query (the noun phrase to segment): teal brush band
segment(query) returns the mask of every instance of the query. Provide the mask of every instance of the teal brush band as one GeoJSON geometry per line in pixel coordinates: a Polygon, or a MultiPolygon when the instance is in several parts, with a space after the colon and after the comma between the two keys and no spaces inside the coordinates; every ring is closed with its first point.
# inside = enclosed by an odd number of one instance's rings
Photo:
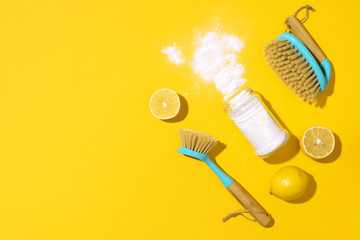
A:
{"type": "Polygon", "coordinates": [[[302,56],[306,58],[306,61],[308,61],[317,77],[318,81],[320,85],[320,91],[324,91],[329,82],[331,75],[331,67],[330,62],[327,58],[322,62],[319,65],[311,53],[301,41],[293,35],[289,33],[285,32],[284,32],[276,39],[285,39],[291,42],[291,44],[293,44],[296,46],[293,48],[298,48],[302,55],[302,56]]]}
{"type": "Polygon", "coordinates": [[[206,154],[199,153],[195,151],[193,151],[187,148],[183,147],[180,147],[177,152],[192,157],[196,158],[205,162],[210,168],[219,178],[224,185],[225,187],[229,187],[234,181],[234,180],[222,171],[206,154]]]}

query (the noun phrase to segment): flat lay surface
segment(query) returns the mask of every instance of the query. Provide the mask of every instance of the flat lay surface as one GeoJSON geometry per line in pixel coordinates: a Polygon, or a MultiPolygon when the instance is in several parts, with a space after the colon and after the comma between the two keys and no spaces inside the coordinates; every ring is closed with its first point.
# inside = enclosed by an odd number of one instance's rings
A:
{"type": "Polygon", "coordinates": [[[358,30],[360,2],[356,1],[211,1],[42,1],[2,1],[0,9],[0,240],[85,239],[262,239],[356,239],[360,234],[358,223],[360,195],[358,188],[360,167],[359,154],[360,119],[359,108],[360,73],[358,64],[360,35],[358,30]],[[325,91],[320,94],[314,104],[305,103],[280,81],[264,60],[263,53],[264,46],[285,31],[285,19],[307,3],[315,9],[304,24],[333,64],[333,76],[325,91]],[[232,95],[232,89],[222,86],[220,80],[206,81],[212,73],[204,65],[202,48],[211,41],[226,41],[228,54],[220,57],[233,63],[232,74],[239,79],[233,85],[250,87],[260,94],[265,105],[290,136],[289,142],[268,158],[264,159],[257,156],[254,149],[224,110],[224,97],[232,95]],[[227,173],[243,186],[274,218],[274,226],[266,228],[241,216],[222,222],[222,218],[232,212],[243,209],[204,163],[176,152],[181,146],[177,128],[186,128],[212,135],[221,142],[208,154],[227,173]],[[311,174],[308,191],[299,200],[288,202],[269,194],[272,176],[284,166],[295,166],[311,174]],[[313,160],[302,152],[299,141],[306,130],[314,126],[327,127],[334,133],[335,147],[332,154],[323,160],[313,160]],[[162,120],[155,118],[150,111],[149,102],[152,94],[162,88],[172,89],[180,95],[180,112],[174,119],[162,120]]]}

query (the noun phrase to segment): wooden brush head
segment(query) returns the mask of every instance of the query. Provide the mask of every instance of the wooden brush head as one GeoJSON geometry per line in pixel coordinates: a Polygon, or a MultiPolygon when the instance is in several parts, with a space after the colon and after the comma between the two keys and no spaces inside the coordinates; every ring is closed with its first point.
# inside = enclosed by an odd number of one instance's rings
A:
{"type": "Polygon", "coordinates": [[[182,129],[178,128],[179,132],[180,139],[182,146],[186,148],[199,153],[206,154],[218,143],[217,139],[211,136],[204,133],[199,132],[188,129],[182,129]]]}
{"type": "Polygon", "coordinates": [[[264,51],[264,55],[269,64],[274,71],[283,82],[293,90],[295,94],[296,94],[306,102],[313,103],[320,92],[320,84],[315,73],[311,66],[302,54],[291,42],[285,39],[277,39],[279,40],[274,40],[265,46],[264,51]]]}

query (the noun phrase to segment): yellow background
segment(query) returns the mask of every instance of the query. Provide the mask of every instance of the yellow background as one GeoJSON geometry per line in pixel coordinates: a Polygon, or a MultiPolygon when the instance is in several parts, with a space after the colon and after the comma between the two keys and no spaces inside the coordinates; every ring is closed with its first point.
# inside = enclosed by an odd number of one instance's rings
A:
{"type": "Polygon", "coordinates": [[[360,76],[359,72],[360,38],[358,26],[360,5],[359,1],[187,1],[2,1],[0,7],[0,240],[44,239],[262,239],[356,239],[359,235],[359,139],[359,101],[360,76]],[[270,159],[264,160],[256,156],[251,146],[223,110],[222,96],[211,83],[205,83],[193,73],[190,64],[196,34],[214,30],[216,27],[241,39],[246,44],[237,61],[245,65],[248,84],[262,94],[271,110],[294,136],[287,146],[270,159]],[[317,9],[305,24],[335,66],[335,78],[322,96],[320,106],[305,104],[284,86],[266,64],[262,55],[263,46],[285,30],[284,19],[306,3],[317,9]],[[178,126],[212,134],[227,146],[216,157],[217,163],[239,182],[274,216],[275,224],[270,228],[264,228],[239,216],[223,224],[221,218],[241,207],[203,163],[176,153],[180,143],[177,131],[178,126]],[[289,165],[298,166],[312,175],[317,185],[311,186],[316,193],[297,203],[285,202],[269,194],[270,177],[280,168],[289,165]],[[315,125],[329,127],[337,136],[337,147],[333,157],[324,162],[313,161],[298,150],[298,140],[307,128],[315,125]],[[188,104],[188,113],[182,121],[164,122],[153,117],[148,106],[150,97],[158,88],[170,88],[184,96],[188,104]],[[182,49],[188,62],[181,67],[169,62],[160,49],[175,43],[182,49]]]}

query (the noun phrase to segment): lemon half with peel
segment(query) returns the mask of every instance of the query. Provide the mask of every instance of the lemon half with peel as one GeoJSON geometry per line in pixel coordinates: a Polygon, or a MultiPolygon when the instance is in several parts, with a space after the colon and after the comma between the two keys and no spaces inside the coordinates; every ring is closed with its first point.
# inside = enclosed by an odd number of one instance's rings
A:
{"type": "Polygon", "coordinates": [[[335,145],[335,139],[333,133],[328,128],[316,126],[308,129],[307,129],[303,135],[301,142],[301,147],[304,152],[311,157],[315,159],[320,159],[324,158],[328,156],[333,152],[335,145]]]}
{"type": "Polygon", "coordinates": [[[160,89],[155,92],[151,97],[150,102],[150,108],[151,112],[156,118],[164,120],[174,118],[178,113],[180,109],[180,101],[179,97],[177,93],[170,89],[164,88],[165,89],[160,89]]]}

